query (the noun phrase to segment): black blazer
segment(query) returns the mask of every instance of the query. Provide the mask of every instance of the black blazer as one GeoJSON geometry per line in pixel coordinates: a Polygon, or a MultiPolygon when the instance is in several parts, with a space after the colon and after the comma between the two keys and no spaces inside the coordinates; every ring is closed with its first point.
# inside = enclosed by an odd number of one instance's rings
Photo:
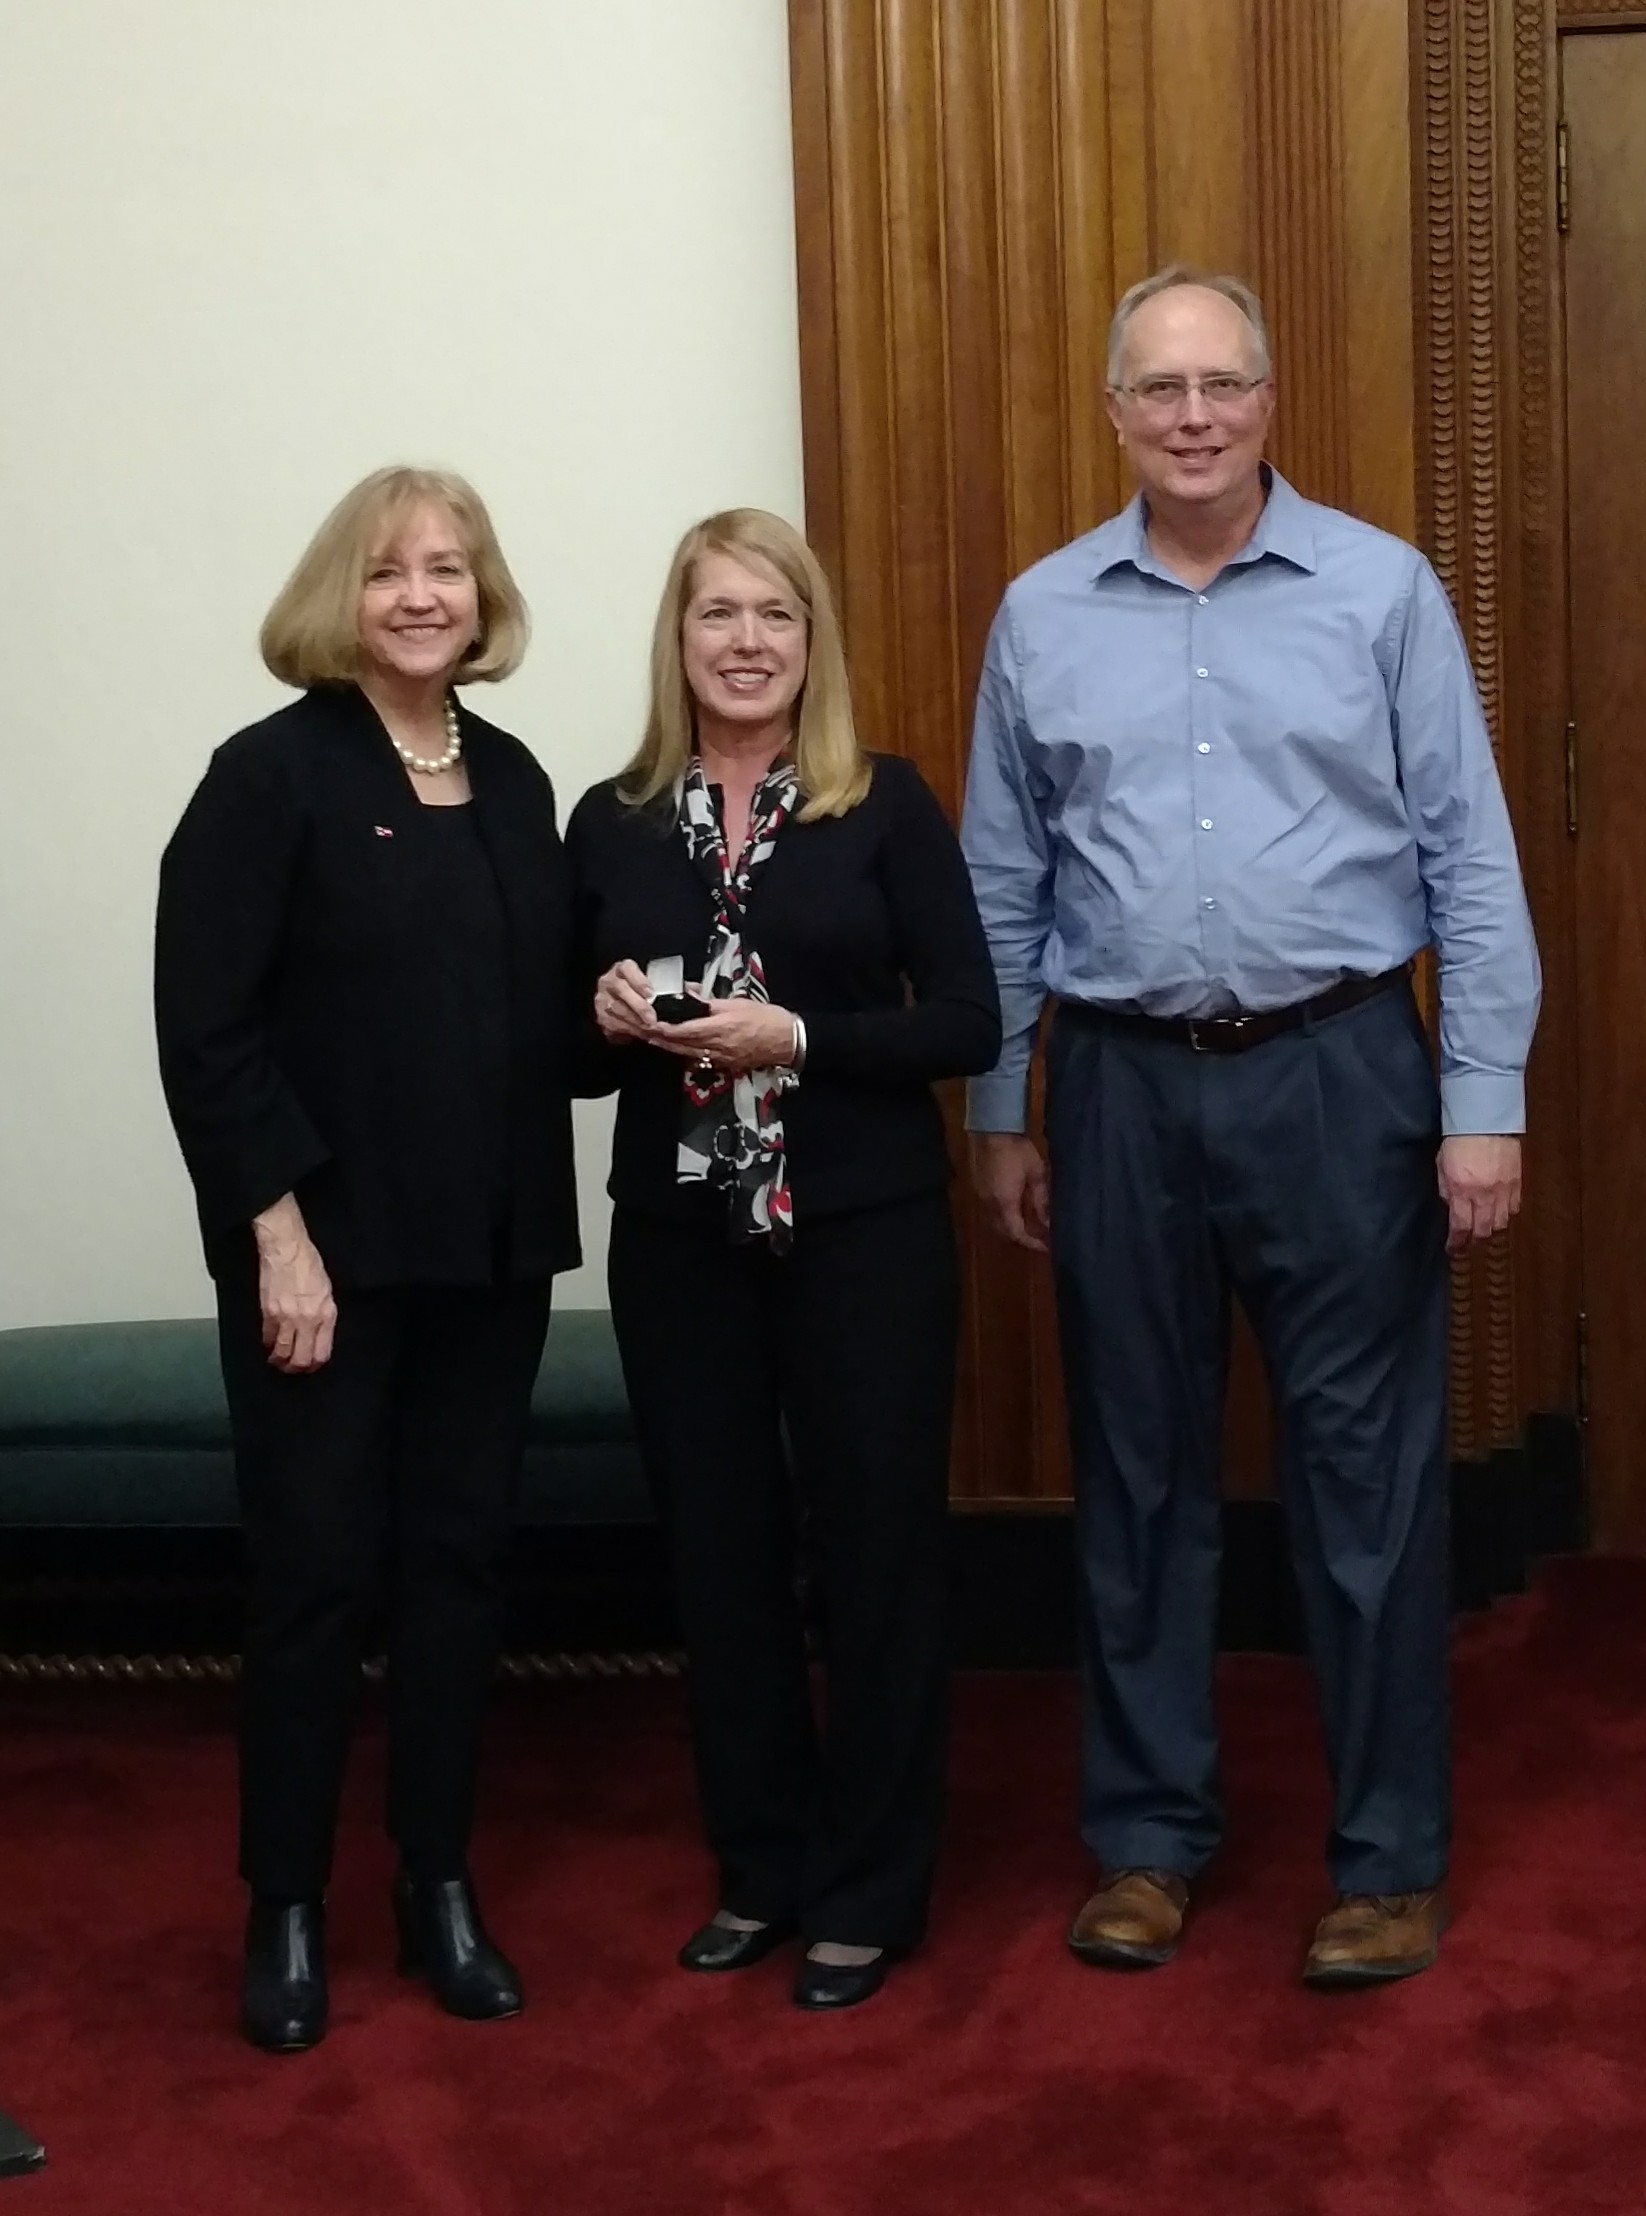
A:
{"type": "MultiPolygon", "coordinates": [[[[798,1237],[807,1217],[890,1201],[943,1185],[951,1171],[933,1082],[992,1068],[1002,1041],[996,982],[967,872],[953,831],[915,767],[903,758],[875,755],[870,794],[845,817],[787,822],[750,895],[747,936],[760,953],[770,998],[803,1018],[808,1038],[807,1066],[781,1108],[798,1237]]],[[[671,800],[642,810],[624,804],[609,781],[583,796],[567,825],[567,849],[574,877],[576,964],[586,1006],[596,978],[617,960],[680,955],[689,979],[700,978],[712,924],[711,894],[686,853],[671,800]]],[[[602,1090],[619,1092],[610,1192],[619,1206],[697,1217],[702,1189],[679,1187],[675,1174],[682,1105],[682,1064],[659,1050],[637,1044],[604,1049],[602,1090]]]]}
{"type": "Polygon", "coordinates": [[[538,1279],[579,1261],[569,1099],[569,880],[548,776],[518,739],[459,708],[476,828],[496,880],[506,931],[507,1120],[501,1245],[495,1225],[500,1198],[451,1154],[420,1091],[444,1042],[429,1037],[427,965],[443,960],[439,915],[428,913],[419,802],[374,710],[354,686],[316,688],[219,747],[163,855],[156,931],[155,995],[161,1081],[196,1194],[208,1263],[215,1273],[250,1254],[250,1218],[292,1190],[334,1282],[358,1286],[487,1283],[497,1274],[538,1279]]]}

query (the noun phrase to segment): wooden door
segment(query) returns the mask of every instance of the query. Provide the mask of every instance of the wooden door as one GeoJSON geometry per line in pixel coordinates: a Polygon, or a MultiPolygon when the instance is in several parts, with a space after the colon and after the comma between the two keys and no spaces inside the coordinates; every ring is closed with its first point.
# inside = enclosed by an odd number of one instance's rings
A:
{"type": "Polygon", "coordinates": [[[1586,1321],[1590,1484],[1596,1544],[1609,1551],[1646,1552],[1646,441],[1641,434],[1641,398],[1646,389],[1646,29],[1569,35],[1562,40],[1563,101],[1568,146],[1569,226],[1564,240],[1571,686],[1575,775],[1583,1301],[1586,1321]]]}
{"type": "MultiPolygon", "coordinates": [[[[1275,459],[1300,489],[1410,537],[1415,530],[1409,0],[790,0],[808,528],[841,593],[859,722],[872,743],[912,756],[949,809],[958,810],[983,638],[1006,581],[1041,555],[1113,513],[1128,493],[1103,407],[1107,315],[1126,285],[1175,257],[1248,273],[1266,296],[1282,371],[1275,459]]],[[[958,1194],[968,1285],[953,1493],[968,1504],[1062,1503],[1071,1489],[1048,1270],[981,1230],[964,1186],[958,1194]]],[[[1224,1471],[1229,1492],[1260,1495],[1272,1485],[1266,1391],[1249,1339],[1240,1340],[1230,1398],[1224,1471]]]]}

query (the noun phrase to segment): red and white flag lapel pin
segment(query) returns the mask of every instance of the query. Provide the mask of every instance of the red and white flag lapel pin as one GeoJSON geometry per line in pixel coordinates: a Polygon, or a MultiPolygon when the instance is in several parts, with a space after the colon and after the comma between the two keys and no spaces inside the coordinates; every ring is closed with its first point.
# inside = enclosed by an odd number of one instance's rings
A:
{"type": "Polygon", "coordinates": [[[379,824],[374,824],[373,828],[376,836],[383,839],[391,839],[394,835],[392,828],[379,824]]]}

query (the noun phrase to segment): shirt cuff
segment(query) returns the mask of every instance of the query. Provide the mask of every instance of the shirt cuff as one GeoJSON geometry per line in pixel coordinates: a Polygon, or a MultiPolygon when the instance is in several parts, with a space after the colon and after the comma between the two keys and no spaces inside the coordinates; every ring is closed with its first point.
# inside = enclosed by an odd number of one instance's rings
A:
{"type": "Polygon", "coordinates": [[[1524,1077],[1522,1073],[1466,1070],[1442,1075],[1440,1082],[1443,1136],[1519,1135],[1525,1131],[1524,1077]]]}
{"type": "Polygon", "coordinates": [[[997,1071],[969,1080],[967,1090],[966,1128],[970,1131],[980,1133],[1023,1134],[1027,1127],[1028,1087],[1027,1072],[1012,1073],[997,1071]]]}

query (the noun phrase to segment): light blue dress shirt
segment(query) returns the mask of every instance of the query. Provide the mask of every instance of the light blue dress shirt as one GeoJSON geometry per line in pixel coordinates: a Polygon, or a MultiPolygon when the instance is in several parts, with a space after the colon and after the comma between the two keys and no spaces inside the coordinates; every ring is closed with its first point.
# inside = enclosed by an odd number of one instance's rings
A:
{"type": "Polygon", "coordinates": [[[1200,593],[1183,584],[1150,553],[1141,498],[1100,528],[1039,562],[1009,587],[988,638],[961,834],[999,979],[1006,1037],[996,1070],[969,1086],[968,1123],[975,1131],[1022,1132],[1035,1031],[1046,995],[1169,1017],[1271,1009],[1314,997],[1347,976],[1388,972],[1431,943],[1438,955],[1442,1124],[1449,1134],[1517,1133],[1524,1127],[1524,1069],[1540,1000],[1540,973],[1514,842],[1465,645],[1442,586],[1423,556],[1403,541],[1303,497],[1269,471],[1269,497],[1250,544],[1200,593]]]}

